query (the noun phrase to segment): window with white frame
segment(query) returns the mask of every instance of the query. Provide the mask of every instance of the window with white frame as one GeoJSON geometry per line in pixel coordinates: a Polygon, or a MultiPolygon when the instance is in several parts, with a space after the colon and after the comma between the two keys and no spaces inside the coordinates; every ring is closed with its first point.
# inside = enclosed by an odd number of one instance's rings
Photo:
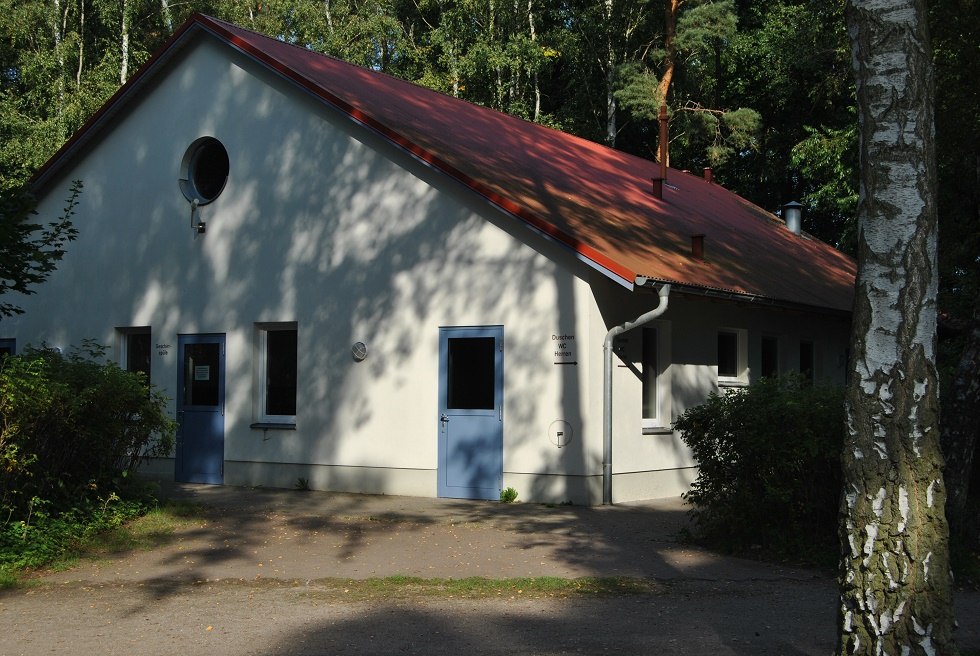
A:
{"type": "Polygon", "coordinates": [[[0,338],[0,356],[7,355],[14,355],[16,352],[16,340],[12,338],[0,338]]]}
{"type": "Polygon", "coordinates": [[[731,386],[744,385],[748,383],[747,349],[747,332],[742,329],[720,329],[717,335],[717,372],[719,386],[731,386]]]}
{"type": "Polygon", "coordinates": [[[666,322],[655,322],[649,326],[642,328],[641,365],[642,399],[642,427],[644,432],[655,432],[669,430],[672,422],[671,409],[671,394],[669,374],[670,334],[670,324],[666,322]]]}
{"type": "Polygon", "coordinates": [[[285,424],[295,424],[296,414],[297,382],[297,327],[295,322],[272,324],[257,324],[257,349],[258,353],[257,390],[257,420],[264,423],[285,424]]]}

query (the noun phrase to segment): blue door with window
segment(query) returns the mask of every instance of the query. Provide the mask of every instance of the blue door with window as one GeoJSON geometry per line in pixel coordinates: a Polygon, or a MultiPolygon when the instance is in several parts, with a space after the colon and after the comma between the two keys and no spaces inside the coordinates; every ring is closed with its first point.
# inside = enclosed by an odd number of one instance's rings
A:
{"type": "Polygon", "coordinates": [[[437,494],[441,497],[497,500],[501,489],[503,464],[503,326],[440,328],[438,484],[437,494]]]}
{"type": "Polygon", "coordinates": [[[180,482],[221,484],[223,479],[224,444],[225,340],[224,334],[201,334],[197,335],[179,335],[178,340],[178,387],[177,410],[178,424],[175,479],[180,482]]]}

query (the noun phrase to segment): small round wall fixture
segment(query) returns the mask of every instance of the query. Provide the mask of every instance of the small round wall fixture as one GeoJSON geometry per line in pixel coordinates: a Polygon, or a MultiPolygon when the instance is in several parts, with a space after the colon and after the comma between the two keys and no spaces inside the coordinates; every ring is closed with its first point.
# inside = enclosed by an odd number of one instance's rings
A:
{"type": "Polygon", "coordinates": [[[187,148],[181,163],[181,175],[178,182],[183,195],[191,202],[197,201],[197,205],[205,205],[215,200],[222,193],[228,178],[230,167],[228,154],[222,143],[213,137],[207,136],[196,140],[187,148]]]}
{"type": "Polygon", "coordinates": [[[357,362],[361,362],[366,358],[367,354],[367,346],[362,342],[358,341],[353,344],[352,349],[352,353],[353,359],[357,362]]]}
{"type": "Polygon", "coordinates": [[[560,448],[567,446],[573,436],[573,430],[571,424],[564,420],[556,420],[549,426],[549,438],[552,444],[560,448]]]}

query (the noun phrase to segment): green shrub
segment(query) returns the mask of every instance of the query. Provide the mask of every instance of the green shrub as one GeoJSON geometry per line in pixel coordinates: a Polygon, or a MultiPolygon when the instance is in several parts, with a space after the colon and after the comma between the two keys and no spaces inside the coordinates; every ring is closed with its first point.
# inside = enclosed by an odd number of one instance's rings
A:
{"type": "Polygon", "coordinates": [[[65,354],[51,348],[27,349],[23,354],[0,358],[0,526],[7,530],[12,522],[24,522],[28,526],[39,517],[56,518],[62,513],[90,501],[109,499],[144,457],[171,452],[175,424],[165,413],[167,399],[148,385],[144,375],[121,370],[116,364],[104,361],[105,348],[87,343],[65,354]]]}
{"type": "Polygon", "coordinates": [[[794,377],[777,379],[763,379],[746,388],[732,390],[723,396],[711,395],[705,404],[689,409],[674,423],[699,464],[699,474],[685,498],[694,505],[691,513],[702,538],[717,547],[739,552],[760,548],[770,555],[833,563],[837,554],[837,520],[841,481],[840,460],[844,429],[843,389],[808,385],[794,377]]]}
{"type": "Polygon", "coordinates": [[[500,503],[514,503],[518,497],[518,493],[514,487],[509,487],[500,491],[500,503]]]}

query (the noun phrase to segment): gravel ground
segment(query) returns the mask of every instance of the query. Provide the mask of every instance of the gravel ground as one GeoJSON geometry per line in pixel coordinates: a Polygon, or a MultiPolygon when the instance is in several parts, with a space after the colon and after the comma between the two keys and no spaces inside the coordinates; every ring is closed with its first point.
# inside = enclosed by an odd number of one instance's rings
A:
{"type": "MultiPolygon", "coordinates": [[[[209,656],[293,654],[730,654],[828,655],[834,650],[836,586],[827,574],[720,556],[679,543],[676,533],[687,524],[680,501],[597,508],[489,504],[478,502],[200,486],[174,486],[167,493],[206,504],[206,516],[152,552],[125,553],[36,579],[28,587],[0,592],[0,656],[20,654],[200,654],[209,656]],[[375,594],[358,580],[397,575],[445,578],[548,576],[627,576],[644,582],[647,590],[636,594],[527,596],[522,592],[504,592],[492,598],[454,598],[444,594],[375,594]]],[[[961,592],[956,597],[960,648],[980,649],[980,592],[961,592]]]]}

